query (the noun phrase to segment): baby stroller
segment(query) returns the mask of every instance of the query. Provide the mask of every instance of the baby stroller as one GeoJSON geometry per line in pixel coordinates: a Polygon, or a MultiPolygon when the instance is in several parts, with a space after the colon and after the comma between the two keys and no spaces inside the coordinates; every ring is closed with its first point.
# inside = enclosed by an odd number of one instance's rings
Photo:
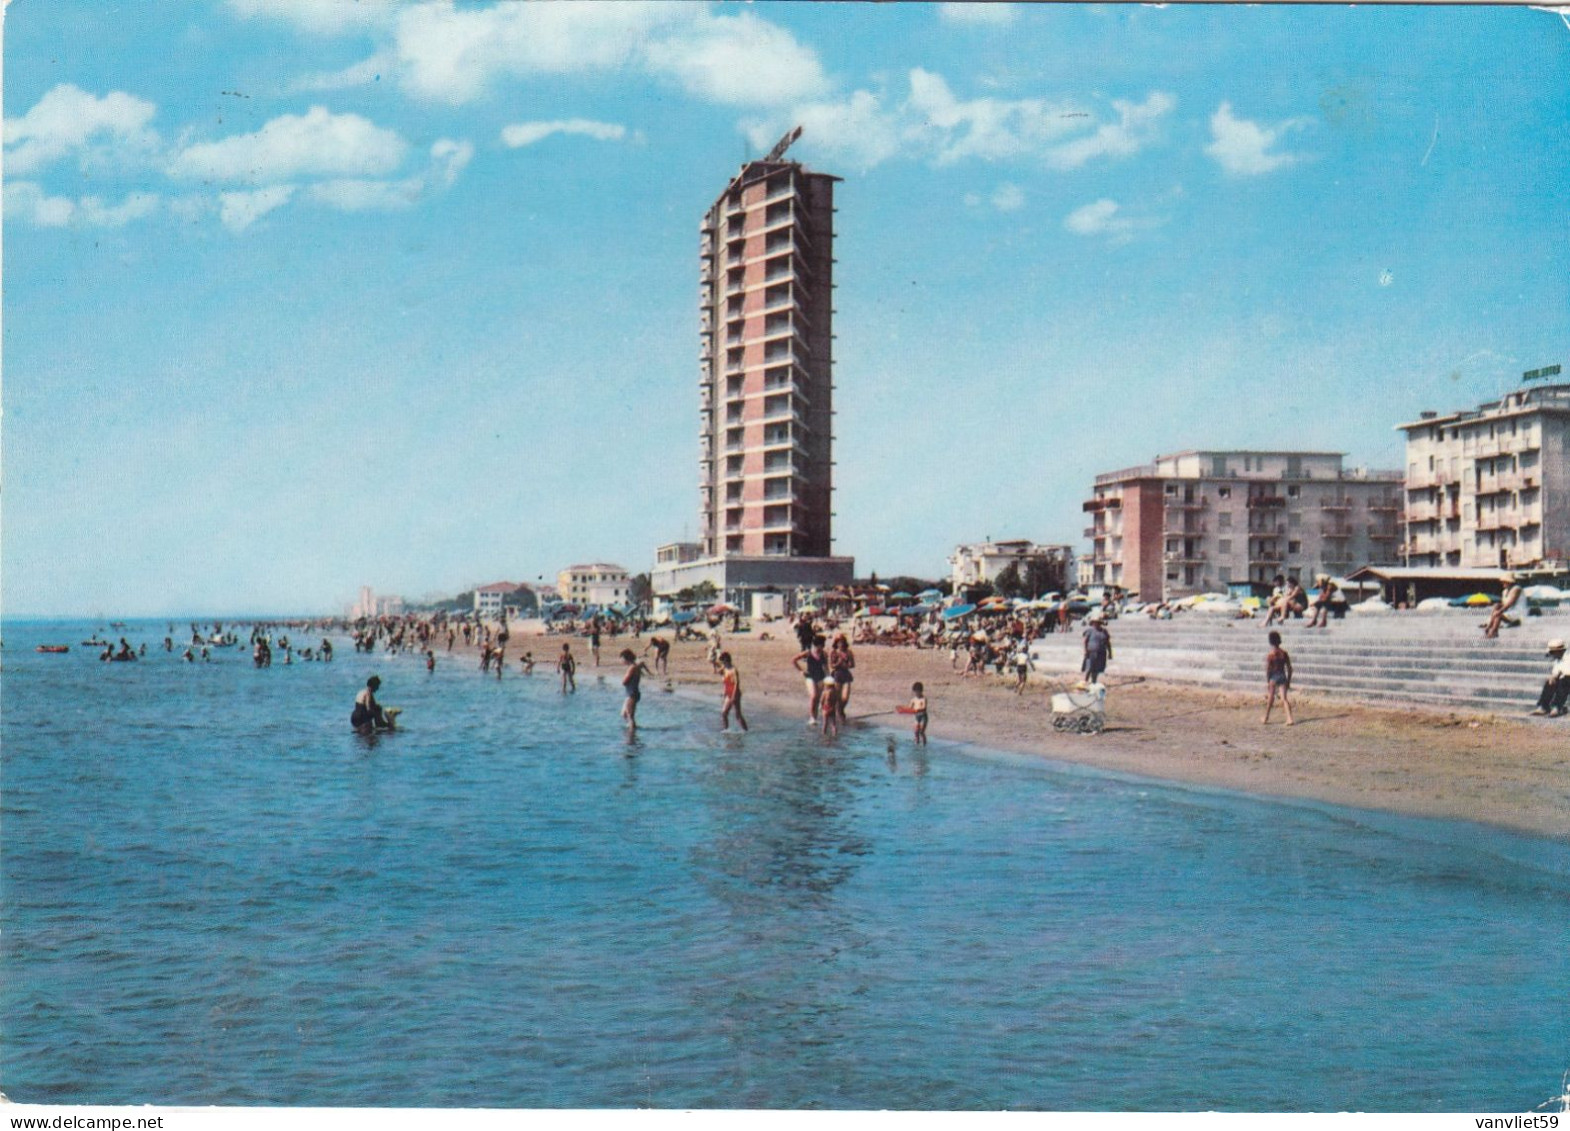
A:
{"type": "Polygon", "coordinates": [[[1051,719],[1054,731],[1088,734],[1101,734],[1105,727],[1105,712],[1106,686],[1098,683],[1082,689],[1072,689],[1052,694],[1051,699],[1052,714],[1051,719]]]}

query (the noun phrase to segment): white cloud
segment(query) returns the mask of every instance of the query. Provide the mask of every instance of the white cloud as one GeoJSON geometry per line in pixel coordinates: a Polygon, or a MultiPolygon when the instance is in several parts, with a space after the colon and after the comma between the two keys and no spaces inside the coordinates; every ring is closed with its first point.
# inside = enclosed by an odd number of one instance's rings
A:
{"type": "Polygon", "coordinates": [[[394,181],[359,178],[341,178],[319,182],[305,188],[305,197],[313,202],[348,212],[402,210],[413,206],[433,191],[450,188],[472,158],[474,151],[473,143],[441,138],[431,146],[428,167],[423,173],[394,181]]]}
{"type": "Polygon", "coordinates": [[[394,182],[357,179],[344,179],[321,182],[310,186],[306,191],[307,199],[344,211],[391,211],[412,207],[420,199],[425,187],[423,178],[415,177],[394,182]]]}
{"type": "Polygon", "coordinates": [[[465,139],[461,141],[443,138],[432,144],[430,152],[431,170],[429,176],[430,181],[439,182],[444,187],[450,187],[470,161],[474,154],[474,145],[465,139]]]}
{"type": "Polygon", "coordinates": [[[48,227],[59,227],[69,224],[75,212],[75,202],[67,198],[47,196],[37,183],[26,181],[7,181],[4,187],[4,208],[7,218],[18,218],[37,226],[48,227]]]}
{"type": "Polygon", "coordinates": [[[263,184],[306,176],[349,177],[386,174],[401,165],[406,147],[399,135],[354,114],[333,114],[318,105],[303,115],[283,115],[268,122],[257,132],[189,146],[176,155],[171,164],[172,175],[263,184]]]}
{"type": "Polygon", "coordinates": [[[602,141],[622,140],[626,135],[626,127],[617,124],[577,118],[564,120],[523,122],[506,126],[501,132],[501,141],[510,148],[519,148],[534,144],[555,134],[581,135],[602,141]]]}
{"type": "Polygon", "coordinates": [[[717,17],[698,11],[696,20],[671,28],[667,35],[644,44],[643,57],[652,72],[671,76],[697,97],[732,105],[779,105],[825,95],[830,85],[815,55],[786,30],[749,12],[717,17]]]}
{"type": "Polygon", "coordinates": [[[1117,99],[1111,104],[1118,115],[1118,122],[1101,124],[1093,133],[1058,146],[1048,152],[1047,159],[1054,167],[1068,169],[1077,168],[1093,159],[1101,157],[1125,157],[1136,153],[1153,139],[1158,123],[1175,107],[1175,98],[1163,92],[1151,92],[1142,104],[1117,99]]]}
{"type": "Polygon", "coordinates": [[[909,124],[906,135],[920,139],[933,149],[940,165],[968,157],[996,160],[1036,152],[1082,127],[1083,111],[1071,104],[1054,104],[1038,99],[1006,100],[990,98],[958,99],[941,76],[916,67],[910,74],[910,95],[905,109],[909,124]]]}
{"type": "Polygon", "coordinates": [[[50,197],[37,183],[28,181],[10,181],[5,185],[4,206],[7,215],[41,227],[61,227],[74,224],[97,227],[119,227],[157,211],[161,200],[156,194],[141,192],[131,193],[118,205],[107,204],[99,197],[89,196],[76,200],[64,197],[50,197]]]}
{"type": "Polygon", "coordinates": [[[682,8],[641,4],[501,3],[485,8],[458,8],[449,0],[438,0],[401,9],[389,53],[396,62],[400,84],[417,96],[453,103],[468,102],[481,95],[499,77],[538,74],[565,74],[623,67],[635,62],[640,45],[663,24],[685,16],[682,8]]]}
{"type": "Polygon", "coordinates": [[[937,4],[939,16],[950,22],[979,25],[1005,26],[1013,23],[1018,12],[1014,4],[989,0],[966,0],[966,2],[950,2],[937,4]]]}
{"type": "Polygon", "coordinates": [[[860,89],[841,102],[817,102],[799,106],[785,116],[745,122],[745,130],[752,145],[760,151],[767,151],[783,133],[787,122],[800,125],[814,152],[865,170],[897,156],[902,146],[902,127],[898,110],[886,110],[879,95],[860,89]]]}
{"type": "Polygon", "coordinates": [[[232,232],[242,232],[263,215],[287,203],[295,193],[295,185],[283,184],[252,191],[223,192],[219,194],[220,221],[232,232]]]}
{"type": "Polygon", "coordinates": [[[365,83],[386,74],[415,97],[460,104],[482,97],[502,78],[570,74],[625,68],[674,82],[699,98],[734,105],[771,106],[823,96],[830,87],[817,56],[787,30],[749,11],[715,14],[705,6],[686,3],[502,3],[460,7],[451,0],[369,5],[348,0],[230,0],[231,9],[241,16],[271,16],[287,20],[305,34],[326,35],[372,32],[378,49],[370,58],[339,71],[309,75],[296,82],[296,89],[323,90],[365,83]]]}
{"type": "Polygon", "coordinates": [[[1272,128],[1233,115],[1230,104],[1223,101],[1209,122],[1213,141],[1205,150],[1230,175],[1244,176],[1264,174],[1300,161],[1302,155],[1271,150],[1287,133],[1307,126],[1307,119],[1289,119],[1272,128]]]}
{"type": "Polygon", "coordinates": [[[1092,111],[1072,102],[1040,99],[959,98],[942,76],[917,67],[909,73],[909,94],[902,102],[883,93],[858,90],[845,99],[802,103],[788,113],[745,121],[742,126],[755,147],[767,147],[787,124],[801,124],[813,152],[868,168],[898,156],[949,164],[969,159],[996,161],[1034,158],[1060,169],[1076,168],[1094,159],[1131,156],[1152,141],[1176,102],[1170,94],[1152,91],[1142,102],[1113,101],[1117,120],[1100,124],[1092,111]]]}
{"type": "Polygon", "coordinates": [[[9,173],[26,176],[74,152],[82,151],[96,142],[118,150],[149,151],[157,144],[157,134],[147,126],[157,111],[155,104],[118,90],[100,98],[69,84],[59,84],[43,95],[23,117],[4,120],[5,162],[9,173]]]}
{"type": "Polygon", "coordinates": [[[1073,211],[1064,219],[1064,228],[1072,233],[1087,237],[1104,237],[1114,244],[1127,243],[1139,232],[1155,228],[1165,222],[1164,218],[1150,216],[1134,217],[1126,215],[1115,201],[1103,198],[1073,211]]]}
{"type": "Polygon", "coordinates": [[[229,7],[241,17],[269,17],[285,21],[308,33],[326,35],[362,30],[387,24],[395,14],[399,5],[398,0],[228,0],[229,7]]]}
{"type": "Polygon", "coordinates": [[[302,76],[289,84],[289,90],[294,93],[308,93],[339,90],[368,84],[378,79],[380,75],[391,70],[393,62],[385,56],[378,54],[337,71],[329,72],[318,72],[302,76]]]}
{"type": "Polygon", "coordinates": [[[1016,211],[1023,207],[1025,203],[1025,194],[1018,186],[1011,183],[1002,183],[990,198],[992,204],[997,210],[1005,212],[1016,211]]]}

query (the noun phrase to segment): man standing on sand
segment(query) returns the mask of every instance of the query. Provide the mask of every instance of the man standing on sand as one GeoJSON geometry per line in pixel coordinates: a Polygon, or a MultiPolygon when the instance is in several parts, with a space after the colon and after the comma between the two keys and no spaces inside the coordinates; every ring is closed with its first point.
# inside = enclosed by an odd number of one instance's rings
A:
{"type": "Polygon", "coordinates": [[[1554,662],[1532,715],[1562,717],[1567,714],[1567,704],[1570,700],[1570,664],[1566,660],[1566,642],[1558,638],[1548,641],[1546,653],[1554,662]]]}

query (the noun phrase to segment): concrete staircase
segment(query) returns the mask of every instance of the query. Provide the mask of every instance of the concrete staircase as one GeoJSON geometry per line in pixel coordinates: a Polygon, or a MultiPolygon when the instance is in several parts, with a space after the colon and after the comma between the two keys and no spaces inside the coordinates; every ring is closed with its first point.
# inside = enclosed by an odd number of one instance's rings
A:
{"type": "MultiPolygon", "coordinates": [[[[1497,640],[1484,640],[1481,627],[1487,612],[1351,614],[1323,629],[1305,629],[1303,619],[1279,626],[1294,667],[1293,691],[1391,703],[1515,715],[1530,711],[1552,663],[1544,655],[1547,641],[1553,637],[1570,638],[1570,612],[1551,611],[1524,619],[1521,628],[1503,628],[1497,640]]],[[[1267,641],[1262,619],[1238,622],[1217,614],[1182,613],[1169,621],[1154,621],[1137,614],[1109,622],[1114,652],[1108,676],[1139,675],[1263,693],[1267,641]]],[[[1032,654],[1039,672],[1077,672],[1083,650],[1079,625],[1068,634],[1050,634],[1033,644],[1032,654]]]]}

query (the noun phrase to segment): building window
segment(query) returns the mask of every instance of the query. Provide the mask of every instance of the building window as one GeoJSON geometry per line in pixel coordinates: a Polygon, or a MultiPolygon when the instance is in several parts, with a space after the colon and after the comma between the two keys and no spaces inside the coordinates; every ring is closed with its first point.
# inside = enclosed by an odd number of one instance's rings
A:
{"type": "Polygon", "coordinates": [[[1286,492],[1288,498],[1297,498],[1300,494],[1300,488],[1296,485],[1288,485],[1286,492]]]}
{"type": "Polygon", "coordinates": [[[1288,553],[1292,555],[1297,555],[1301,553],[1301,541],[1288,541],[1288,553]]]}
{"type": "Polygon", "coordinates": [[[1218,544],[1219,554],[1226,555],[1232,553],[1232,543],[1230,539],[1221,539],[1218,544]]]}
{"type": "Polygon", "coordinates": [[[1218,497],[1224,499],[1230,498],[1231,496],[1230,486],[1222,486],[1218,488],[1218,497]]]}
{"type": "Polygon", "coordinates": [[[1221,529],[1230,529],[1232,525],[1232,513],[1229,511],[1218,512],[1218,527],[1221,529]]]}

